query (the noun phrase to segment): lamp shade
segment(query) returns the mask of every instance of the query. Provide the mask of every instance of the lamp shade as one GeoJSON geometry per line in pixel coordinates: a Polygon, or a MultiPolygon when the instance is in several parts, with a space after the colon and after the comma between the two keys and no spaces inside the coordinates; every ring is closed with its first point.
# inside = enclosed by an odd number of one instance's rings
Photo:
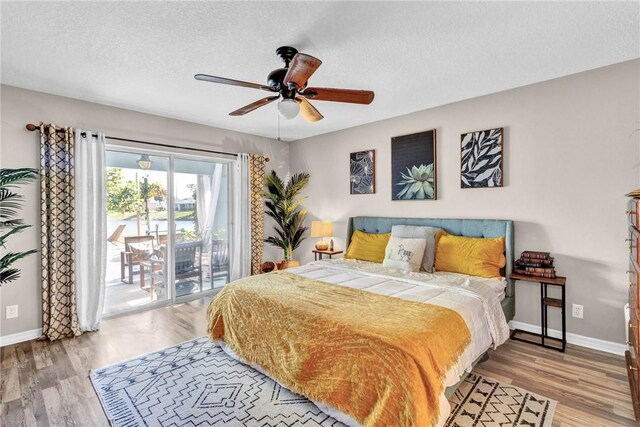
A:
{"type": "Polygon", "coordinates": [[[300,108],[299,104],[293,99],[289,99],[283,98],[278,104],[278,110],[281,116],[288,120],[295,118],[298,115],[300,108]]]}
{"type": "Polygon", "coordinates": [[[142,169],[144,170],[148,170],[152,166],[153,162],[150,160],[149,155],[145,155],[143,154],[137,161],[138,166],[142,169]]]}
{"type": "Polygon", "coordinates": [[[320,221],[312,221],[311,226],[311,237],[333,237],[333,226],[332,222],[320,221]]]}

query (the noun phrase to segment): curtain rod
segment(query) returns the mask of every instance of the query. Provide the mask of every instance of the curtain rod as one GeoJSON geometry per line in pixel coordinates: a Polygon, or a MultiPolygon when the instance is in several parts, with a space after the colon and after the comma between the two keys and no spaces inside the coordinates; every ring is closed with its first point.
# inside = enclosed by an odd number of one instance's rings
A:
{"type": "MultiPolygon", "coordinates": [[[[195,148],[174,146],[174,145],[132,139],[109,136],[105,136],[105,138],[113,140],[149,145],[181,149],[192,151],[196,151],[217,154],[236,156],[239,154],[220,151],[210,150],[195,148]]],[[[32,132],[40,129],[39,127],[30,123],[26,125],[26,129],[32,132]]],[[[266,163],[270,161],[270,158],[265,156],[266,163]]],[[[61,131],[64,129],[57,128],[56,133],[61,131]]],[[[87,134],[82,131],[82,135],[83,137],[87,134]]],[[[97,137],[97,134],[92,134],[92,136],[97,137]]]]}

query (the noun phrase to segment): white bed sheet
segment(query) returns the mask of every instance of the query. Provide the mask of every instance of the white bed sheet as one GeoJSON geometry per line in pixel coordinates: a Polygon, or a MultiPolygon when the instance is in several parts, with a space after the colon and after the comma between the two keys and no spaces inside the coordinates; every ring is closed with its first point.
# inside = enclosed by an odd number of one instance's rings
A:
{"type": "MultiPolygon", "coordinates": [[[[496,347],[504,343],[509,337],[509,329],[500,302],[506,284],[503,280],[489,279],[452,273],[439,272],[435,273],[407,273],[384,267],[380,264],[351,260],[336,259],[312,262],[286,271],[311,279],[409,300],[434,304],[453,309],[462,316],[471,333],[471,343],[462,354],[457,362],[446,375],[445,388],[456,384],[465,373],[472,368],[472,363],[491,347],[496,347]]],[[[358,423],[345,414],[319,402],[314,402],[322,411],[349,426],[358,426],[358,423]]],[[[450,412],[450,405],[443,392],[440,398],[440,417],[438,425],[443,425],[450,412]]],[[[238,358],[225,344],[221,343],[226,352],[233,357],[238,358]]]]}

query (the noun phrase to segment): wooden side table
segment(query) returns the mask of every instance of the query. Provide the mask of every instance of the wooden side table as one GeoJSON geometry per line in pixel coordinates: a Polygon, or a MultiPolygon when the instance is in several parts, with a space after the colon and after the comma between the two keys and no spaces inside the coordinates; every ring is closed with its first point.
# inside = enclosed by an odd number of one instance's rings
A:
{"type": "Polygon", "coordinates": [[[149,259],[151,260],[140,261],[140,288],[145,290],[149,290],[150,294],[150,298],[153,300],[155,297],[155,289],[156,281],[154,276],[156,272],[162,270],[164,267],[164,260],[160,259],[149,259]],[[150,287],[147,289],[145,277],[147,269],[150,275],[151,283],[150,287]]]}
{"type": "Polygon", "coordinates": [[[315,249],[311,251],[314,253],[315,260],[321,260],[323,259],[323,255],[328,255],[331,260],[334,254],[335,255],[343,253],[343,251],[341,250],[317,250],[315,249]]]}
{"type": "Polygon", "coordinates": [[[566,344],[566,302],[565,293],[566,277],[557,276],[556,278],[547,278],[514,273],[510,275],[510,279],[538,283],[540,286],[540,291],[541,299],[540,303],[541,311],[541,334],[516,329],[511,333],[511,338],[515,340],[522,341],[563,352],[565,352],[566,344]],[[547,309],[549,306],[561,309],[562,323],[562,338],[560,339],[548,336],[547,309]],[[547,286],[560,286],[562,292],[560,298],[552,298],[547,296],[547,286]],[[542,342],[538,343],[517,336],[519,333],[538,336],[542,342]],[[561,347],[546,344],[544,340],[550,340],[561,343],[561,347]]]}

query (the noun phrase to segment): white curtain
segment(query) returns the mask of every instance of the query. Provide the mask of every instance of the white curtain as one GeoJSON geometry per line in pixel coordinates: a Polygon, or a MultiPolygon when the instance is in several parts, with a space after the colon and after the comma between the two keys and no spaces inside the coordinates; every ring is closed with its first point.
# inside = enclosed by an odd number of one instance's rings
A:
{"type": "Polygon", "coordinates": [[[211,238],[211,233],[213,232],[219,199],[222,180],[222,174],[224,165],[216,163],[212,175],[197,175],[196,200],[196,205],[198,225],[200,232],[204,239],[204,244],[208,249],[211,238]]]}
{"type": "Polygon", "coordinates": [[[230,241],[232,254],[231,259],[231,268],[230,277],[231,281],[250,275],[251,269],[251,223],[249,161],[249,154],[238,154],[238,160],[233,163],[233,184],[232,199],[233,207],[232,232],[230,241]]]}
{"type": "Polygon", "coordinates": [[[107,228],[106,212],[105,157],[105,135],[99,132],[96,137],[93,132],[75,129],[75,187],[76,245],[75,249],[76,281],[76,298],[79,327],[81,331],[92,331],[98,329],[102,314],[104,304],[107,244],[106,238],[107,228]]]}

